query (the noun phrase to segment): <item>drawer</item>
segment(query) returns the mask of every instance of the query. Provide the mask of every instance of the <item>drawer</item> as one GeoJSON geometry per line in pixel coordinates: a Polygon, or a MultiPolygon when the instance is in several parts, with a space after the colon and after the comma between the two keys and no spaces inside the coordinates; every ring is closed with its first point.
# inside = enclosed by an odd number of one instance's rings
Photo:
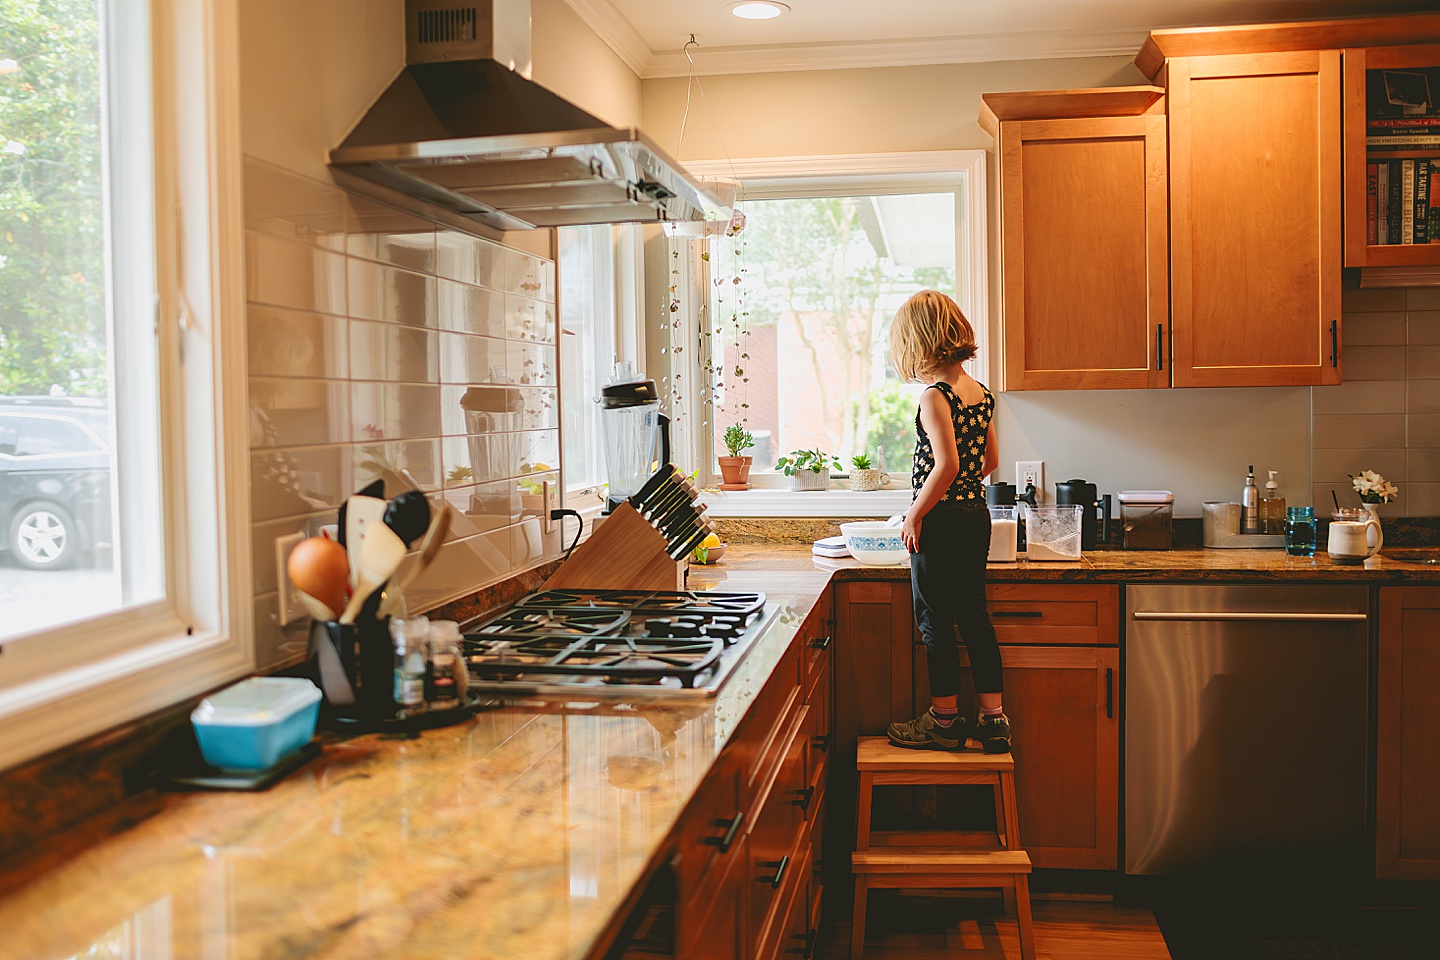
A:
{"type": "Polygon", "coordinates": [[[813,614],[800,633],[803,641],[802,660],[802,684],[808,689],[818,673],[829,660],[832,654],[834,630],[828,615],[821,617],[813,614]]]}
{"type": "Polygon", "coordinates": [[[674,862],[678,894],[681,902],[680,921],[682,928],[709,904],[728,864],[741,856],[740,841],[751,826],[745,810],[742,789],[744,781],[743,756],[740,751],[731,750],[723,752],[697,792],[698,803],[687,812],[677,831],[678,837],[674,862]]]}
{"type": "Polygon", "coordinates": [[[1119,645],[1119,587],[1112,584],[992,584],[987,585],[987,604],[1000,644],[1088,644],[1119,645]]]}
{"type": "Polygon", "coordinates": [[[797,875],[804,877],[809,864],[794,861],[798,840],[805,826],[801,803],[806,799],[805,740],[806,713],[803,707],[798,723],[790,727],[788,744],[774,779],[759,805],[747,844],[750,867],[749,879],[750,929],[758,935],[767,929],[780,903],[780,895],[797,875]]]}
{"type": "Polygon", "coordinates": [[[821,778],[825,772],[834,741],[832,700],[833,696],[832,672],[828,660],[823,666],[807,699],[807,708],[805,738],[806,764],[806,782],[812,787],[818,787],[821,778]]]}
{"type": "MultiPolygon", "coordinates": [[[[803,870],[796,869],[793,876],[786,876],[778,900],[778,907],[769,928],[762,933],[757,944],[756,957],[772,960],[805,960],[813,954],[815,943],[811,932],[808,896],[808,878],[803,870]]],[[[794,859],[796,864],[807,864],[812,856],[807,842],[796,849],[794,859]]]]}
{"type": "Polygon", "coordinates": [[[798,683],[799,645],[792,643],[774,670],[732,739],[737,751],[744,754],[746,796],[753,797],[761,786],[766,782],[785,746],[781,738],[791,727],[802,696],[802,689],[798,683]]]}

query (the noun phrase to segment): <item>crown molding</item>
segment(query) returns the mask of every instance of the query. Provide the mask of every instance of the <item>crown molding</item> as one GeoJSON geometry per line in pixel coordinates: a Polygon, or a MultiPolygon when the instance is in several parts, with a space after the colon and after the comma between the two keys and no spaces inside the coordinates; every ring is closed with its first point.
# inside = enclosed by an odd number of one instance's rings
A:
{"type": "MultiPolygon", "coordinates": [[[[1055,31],[783,45],[699,48],[692,51],[697,75],[711,75],[864,68],[952,63],[1109,56],[1133,57],[1147,36],[1146,29],[1127,30],[1055,31]]],[[[654,52],[639,75],[644,79],[688,76],[690,66],[682,50],[654,52]]]]}
{"type": "MultiPolygon", "coordinates": [[[[628,19],[614,5],[610,0],[565,0],[566,4],[605,42],[638,77],[645,80],[649,65],[655,56],[654,52],[628,19]]],[[[688,63],[680,75],[688,74],[688,63]]],[[[686,62],[682,52],[679,60],[686,62]]]]}

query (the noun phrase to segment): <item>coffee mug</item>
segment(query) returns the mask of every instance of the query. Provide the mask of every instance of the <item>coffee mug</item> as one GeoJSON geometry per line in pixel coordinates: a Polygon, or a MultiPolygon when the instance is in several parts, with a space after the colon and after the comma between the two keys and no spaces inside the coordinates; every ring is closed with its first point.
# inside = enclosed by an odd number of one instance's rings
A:
{"type": "Polygon", "coordinates": [[[1383,531],[1378,521],[1365,511],[1342,509],[1334,513],[1328,532],[1327,551],[1334,562],[1342,564],[1359,564],[1369,557],[1375,555],[1383,545],[1383,531]]]}

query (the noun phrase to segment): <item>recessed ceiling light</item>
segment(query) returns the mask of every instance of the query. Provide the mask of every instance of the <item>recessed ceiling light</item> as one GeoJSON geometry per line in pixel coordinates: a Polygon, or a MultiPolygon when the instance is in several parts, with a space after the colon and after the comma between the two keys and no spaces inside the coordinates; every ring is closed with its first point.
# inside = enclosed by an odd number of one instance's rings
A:
{"type": "Polygon", "coordinates": [[[766,20],[778,17],[789,11],[789,6],[776,0],[741,0],[730,4],[726,7],[732,14],[743,19],[756,20],[766,20]]]}

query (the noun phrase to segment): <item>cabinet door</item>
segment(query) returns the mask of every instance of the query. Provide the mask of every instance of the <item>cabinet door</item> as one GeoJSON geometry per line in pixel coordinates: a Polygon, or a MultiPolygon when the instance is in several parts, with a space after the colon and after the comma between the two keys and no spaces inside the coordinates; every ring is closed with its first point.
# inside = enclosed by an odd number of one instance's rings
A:
{"type": "Polygon", "coordinates": [[[1340,380],[1341,160],[1339,51],[1330,50],[1182,58],[1168,61],[1167,108],[1169,114],[1173,379],[1175,387],[1339,384],[1340,380]]]}
{"type": "MultiPolygon", "coordinates": [[[[1083,869],[1115,869],[1118,863],[1119,653],[1117,647],[1002,646],[1005,711],[1011,720],[1021,844],[1037,867],[1083,869]]],[[[928,696],[924,647],[916,644],[917,698],[928,696]]],[[[968,673],[969,661],[962,648],[962,706],[976,702],[968,673]]]]}
{"type": "Polygon", "coordinates": [[[1003,245],[1005,386],[1006,390],[1150,387],[1169,385],[1164,355],[1169,309],[1165,121],[1161,115],[1007,122],[1000,125],[1000,169],[1003,245]]]}
{"type": "Polygon", "coordinates": [[[744,865],[747,853],[746,841],[743,836],[734,850],[738,857],[737,866],[730,869],[716,890],[705,917],[698,926],[696,935],[687,942],[682,942],[677,954],[683,960],[750,960],[753,954],[746,927],[748,915],[748,872],[744,865]]]}
{"type": "Polygon", "coordinates": [[[1376,824],[1376,877],[1383,879],[1440,880],[1440,740],[1434,733],[1440,729],[1440,688],[1435,681],[1440,675],[1440,587],[1393,587],[1380,590],[1378,686],[1376,824]]]}

